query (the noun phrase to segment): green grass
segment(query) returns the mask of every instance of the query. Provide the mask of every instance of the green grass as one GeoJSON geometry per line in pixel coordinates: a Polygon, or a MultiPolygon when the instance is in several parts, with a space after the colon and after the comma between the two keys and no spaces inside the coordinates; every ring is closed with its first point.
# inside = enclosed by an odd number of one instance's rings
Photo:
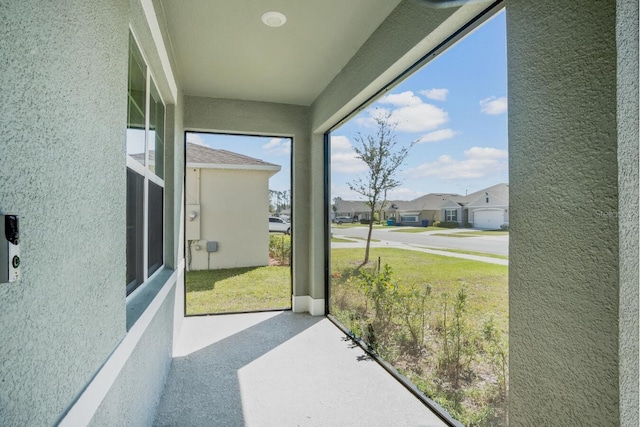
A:
{"type": "Polygon", "coordinates": [[[440,251],[450,252],[464,254],[479,256],[492,258],[503,259],[507,260],[510,258],[508,256],[488,253],[479,252],[454,249],[432,248],[432,249],[440,251]]]}
{"type": "Polygon", "coordinates": [[[353,243],[353,241],[351,240],[340,238],[332,237],[331,240],[331,242],[338,243],[353,243]]]}
{"type": "MultiPolygon", "coordinates": [[[[367,239],[362,237],[350,236],[346,236],[350,239],[352,239],[366,241],[367,239]]],[[[373,239],[372,237],[371,242],[380,242],[380,240],[378,239],[373,239]]]]}
{"type": "Polygon", "coordinates": [[[476,261],[392,248],[372,248],[368,265],[360,266],[364,253],[362,249],[332,249],[330,312],[357,336],[363,339],[383,358],[394,366],[421,390],[449,411],[451,415],[465,425],[483,427],[506,425],[506,393],[508,377],[501,360],[508,355],[508,267],[476,261]],[[378,257],[384,273],[361,275],[363,269],[373,270],[378,265],[378,257]],[[455,304],[455,294],[463,295],[461,289],[467,289],[461,306],[455,304]],[[495,333],[485,334],[489,319],[493,319],[495,333]],[[384,272],[386,263],[392,268],[392,273],[384,272]],[[454,306],[461,307],[457,318],[454,306]]]}
{"type": "Polygon", "coordinates": [[[213,270],[191,271],[186,273],[186,315],[265,310],[270,309],[291,308],[291,285],[290,268],[286,266],[267,266],[213,270]]]}
{"type": "Polygon", "coordinates": [[[509,236],[509,231],[497,230],[494,231],[490,230],[485,230],[481,231],[465,231],[450,233],[437,233],[431,234],[435,236],[455,237],[459,238],[464,237],[468,237],[491,236],[509,236]]]}
{"type": "Polygon", "coordinates": [[[465,233],[478,236],[500,236],[504,235],[508,236],[509,235],[509,231],[499,230],[482,230],[480,231],[473,231],[465,232],[465,233]]]}
{"type": "MultiPolygon", "coordinates": [[[[506,332],[508,323],[508,267],[476,261],[392,248],[371,248],[370,257],[371,269],[380,256],[381,265],[388,264],[392,266],[395,277],[401,286],[426,283],[432,284],[434,298],[444,293],[454,295],[462,284],[466,284],[469,295],[469,313],[474,323],[480,324],[492,314],[500,330],[506,332]]],[[[345,284],[359,274],[359,267],[364,255],[364,250],[360,248],[355,249],[332,249],[331,258],[332,286],[345,284]]]]}

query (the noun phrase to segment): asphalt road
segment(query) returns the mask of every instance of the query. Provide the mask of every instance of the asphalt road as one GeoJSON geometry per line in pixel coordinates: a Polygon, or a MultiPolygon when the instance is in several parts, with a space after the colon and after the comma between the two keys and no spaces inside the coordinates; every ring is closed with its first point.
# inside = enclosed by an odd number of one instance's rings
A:
{"type": "MultiPolygon", "coordinates": [[[[486,236],[462,237],[434,235],[432,234],[454,234],[460,232],[475,231],[467,229],[442,230],[419,233],[409,233],[397,232],[391,231],[399,229],[395,227],[386,228],[374,228],[372,238],[384,241],[399,242],[407,244],[413,244],[425,246],[432,248],[455,249],[478,252],[502,255],[508,255],[509,239],[508,235],[486,236]]],[[[333,237],[348,236],[366,238],[368,230],[366,227],[352,227],[344,228],[332,227],[333,237]]]]}

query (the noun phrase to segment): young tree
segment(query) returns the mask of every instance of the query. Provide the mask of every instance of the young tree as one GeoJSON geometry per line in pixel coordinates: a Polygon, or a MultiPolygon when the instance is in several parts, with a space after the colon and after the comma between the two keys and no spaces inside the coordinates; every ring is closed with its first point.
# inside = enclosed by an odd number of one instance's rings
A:
{"type": "Polygon", "coordinates": [[[353,148],[357,158],[363,161],[368,167],[368,171],[364,177],[359,177],[355,180],[348,183],[349,188],[366,198],[366,203],[370,210],[370,219],[365,254],[363,265],[369,261],[370,245],[374,218],[376,210],[382,211],[387,202],[386,198],[387,192],[401,185],[401,181],[397,180],[396,175],[416,141],[411,142],[409,146],[401,147],[396,139],[395,132],[397,123],[391,122],[391,115],[389,114],[374,117],[377,127],[375,134],[363,135],[359,132],[354,139],[359,144],[353,148]]]}

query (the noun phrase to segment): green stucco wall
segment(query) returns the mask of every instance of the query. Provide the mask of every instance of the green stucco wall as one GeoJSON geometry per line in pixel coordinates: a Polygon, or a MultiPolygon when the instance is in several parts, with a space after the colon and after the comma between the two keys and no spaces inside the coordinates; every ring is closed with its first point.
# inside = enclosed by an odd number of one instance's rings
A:
{"type": "Polygon", "coordinates": [[[2,65],[0,107],[0,211],[20,215],[22,278],[17,282],[0,286],[0,425],[52,425],[73,401],[107,358],[125,333],[125,173],[125,149],[128,25],[128,1],[110,1],[72,0],[60,2],[30,0],[26,1],[3,1],[0,5],[0,61],[2,65]]]}
{"type": "Polygon", "coordinates": [[[507,1],[510,197],[510,369],[509,420],[511,425],[618,425],[618,224],[617,219],[600,215],[618,210],[616,99],[616,1],[581,2],[531,1],[507,1]]]}
{"type": "Polygon", "coordinates": [[[638,317],[640,312],[639,297],[640,277],[638,244],[639,240],[639,146],[638,120],[639,116],[638,96],[639,92],[639,34],[638,29],[639,13],[638,0],[618,0],[617,5],[618,95],[618,109],[617,113],[618,129],[618,183],[619,201],[617,218],[619,222],[620,256],[620,337],[619,341],[620,363],[620,426],[633,427],[640,425],[639,384],[639,349],[638,345],[639,329],[638,317]]]}

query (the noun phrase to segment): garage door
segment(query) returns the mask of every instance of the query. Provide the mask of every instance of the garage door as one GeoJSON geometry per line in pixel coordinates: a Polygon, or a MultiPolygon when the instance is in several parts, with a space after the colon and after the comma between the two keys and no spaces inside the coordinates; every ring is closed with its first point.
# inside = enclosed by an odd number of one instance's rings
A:
{"type": "Polygon", "coordinates": [[[484,211],[478,211],[474,212],[474,222],[473,224],[474,228],[489,229],[500,229],[500,227],[504,222],[504,217],[503,210],[488,210],[484,211]]]}

